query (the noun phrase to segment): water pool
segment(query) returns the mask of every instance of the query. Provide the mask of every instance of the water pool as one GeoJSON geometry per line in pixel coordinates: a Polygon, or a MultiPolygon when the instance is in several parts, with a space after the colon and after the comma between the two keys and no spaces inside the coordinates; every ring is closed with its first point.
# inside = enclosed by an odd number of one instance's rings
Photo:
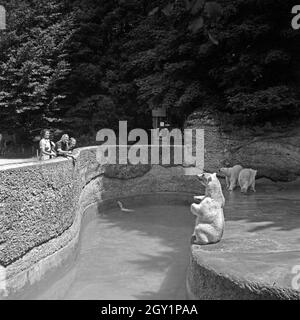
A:
{"type": "Polygon", "coordinates": [[[109,211],[99,214],[88,222],[83,229],[78,253],[71,267],[64,271],[59,278],[55,275],[51,281],[39,284],[39,288],[29,290],[18,298],[25,299],[161,299],[185,299],[186,270],[189,262],[190,244],[190,238],[193,231],[194,219],[187,206],[148,206],[135,208],[134,212],[124,213],[119,210],[109,211]]]}
{"type": "MultiPolygon", "coordinates": [[[[86,213],[78,248],[71,260],[60,269],[45,277],[46,278],[18,295],[17,299],[173,299],[186,299],[186,279],[191,253],[190,240],[196,218],[190,213],[188,202],[181,206],[173,198],[172,205],[161,206],[162,200],[158,201],[147,201],[150,206],[136,207],[133,213],[124,213],[119,210],[110,210],[99,213],[96,207],[91,207],[86,213]]],[[[292,267],[299,264],[300,242],[299,238],[300,226],[300,209],[299,187],[294,185],[284,187],[279,184],[258,185],[258,192],[242,195],[238,190],[230,194],[225,191],[226,203],[224,212],[226,221],[224,237],[219,244],[199,247],[199,254],[205,263],[219,274],[230,275],[237,277],[246,283],[261,282],[270,287],[277,285],[281,288],[290,289],[293,276],[292,267]]],[[[238,299],[240,291],[228,293],[221,288],[225,293],[225,297],[231,295],[238,299]]],[[[216,297],[217,292],[211,292],[211,297],[216,297]]],[[[197,289],[198,283],[193,280],[197,289]]]]}

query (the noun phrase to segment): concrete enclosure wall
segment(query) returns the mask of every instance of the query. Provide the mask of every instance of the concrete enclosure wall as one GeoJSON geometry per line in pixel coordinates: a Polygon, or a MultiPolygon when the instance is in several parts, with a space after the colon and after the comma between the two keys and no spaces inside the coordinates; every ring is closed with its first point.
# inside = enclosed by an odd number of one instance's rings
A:
{"type": "MultiPolygon", "coordinates": [[[[83,222],[82,217],[87,221],[90,214],[117,207],[117,200],[121,200],[126,205],[142,205],[149,202],[163,204],[190,204],[193,200],[192,195],[205,193],[195,175],[187,175],[197,171],[183,166],[141,165],[102,165],[98,163],[96,155],[97,147],[77,149],[75,165],[71,160],[61,159],[1,167],[0,172],[0,299],[15,298],[22,297],[22,293],[28,289],[35,291],[41,281],[47,281],[55,271],[62,269],[75,259],[83,222]]],[[[234,271],[231,277],[224,271],[224,263],[221,271],[213,268],[214,257],[224,254],[224,261],[231,263],[226,250],[226,239],[220,242],[220,250],[208,251],[213,247],[191,246],[191,257],[187,275],[187,297],[191,299],[300,299],[299,292],[285,288],[266,285],[258,281],[249,281],[244,277],[236,278],[234,271]]],[[[232,239],[227,240],[229,246],[228,250],[232,255],[232,239]]],[[[236,237],[236,243],[240,243],[244,233],[236,237]]],[[[210,165],[206,154],[206,168],[210,165]]],[[[227,212],[227,228],[230,220],[227,212]]],[[[259,244],[255,242],[255,250],[259,244]]]]}
{"type": "Polygon", "coordinates": [[[192,201],[192,195],[201,193],[199,184],[195,176],[185,175],[186,168],[180,166],[172,167],[166,167],[159,165],[143,165],[139,166],[121,165],[102,165],[97,162],[96,153],[96,147],[78,149],[76,154],[77,160],[75,164],[70,160],[60,159],[12,166],[0,169],[0,297],[6,297],[41,279],[43,275],[57,263],[62,263],[67,247],[69,254],[77,244],[82,215],[90,205],[97,204],[110,203],[110,207],[116,206],[116,200],[125,199],[125,205],[127,197],[164,192],[176,192],[184,194],[192,201]],[[61,259],[55,258],[56,253],[61,259]]]}

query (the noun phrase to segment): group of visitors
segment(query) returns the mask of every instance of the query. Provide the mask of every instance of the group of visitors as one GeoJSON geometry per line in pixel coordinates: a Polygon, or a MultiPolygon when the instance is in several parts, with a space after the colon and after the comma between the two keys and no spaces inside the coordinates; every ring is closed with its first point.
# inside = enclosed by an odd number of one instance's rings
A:
{"type": "Polygon", "coordinates": [[[50,130],[46,129],[44,129],[41,133],[41,139],[39,144],[40,156],[40,160],[47,160],[60,156],[75,159],[72,153],[76,145],[76,139],[74,138],[69,138],[69,134],[63,134],[61,138],[58,142],[54,143],[54,142],[50,140],[50,130]]]}

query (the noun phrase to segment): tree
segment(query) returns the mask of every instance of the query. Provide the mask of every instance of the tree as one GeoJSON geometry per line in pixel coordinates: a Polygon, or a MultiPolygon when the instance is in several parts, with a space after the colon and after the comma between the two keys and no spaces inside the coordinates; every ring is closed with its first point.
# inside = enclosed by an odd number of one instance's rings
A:
{"type": "Polygon", "coordinates": [[[1,57],[0,72],[0,82],[1,86],[0,101],[1,127],[7,130],[21,128],[27,131],[40,126],[48,126],[48,119],[51,115],[55,116],[55,110],[60,100],[64,98],[64,94],[60,89],[60,85],[65,79],[70,70],[65,45],[73,31],[73,18],[72,13],[65,13],[65,6],[58,1],[43,1],[36,3],[29,1],[19,1],[7,2],[6,7],[8,12],[7,31],[3,34],[0,44],[1,57]]]}
{"type": "Polygon", "coordinates": [[[294,1],[220,0],[216,1],[202,0],[97,0],[55,0],[34,2],[27,0],[6,2],[9,29],[2,34],[0,42],[0,124],[9,128],[24,128],[28,132],[38,127],[49,126],[64,130],[93,136],[102,127],[118,128],[118,120],[127,120],[129,127],[151,128],[151,109],[163,106],[167,108],[173,125],[180,126],[188,115],[196,108],[205,109],[227,114],[238,123],[251,124],[271,120],[284,121],[299,117],[299,77],[297,70],[299,51],[299,32],[290,28],[290,11],[294,1]]]}

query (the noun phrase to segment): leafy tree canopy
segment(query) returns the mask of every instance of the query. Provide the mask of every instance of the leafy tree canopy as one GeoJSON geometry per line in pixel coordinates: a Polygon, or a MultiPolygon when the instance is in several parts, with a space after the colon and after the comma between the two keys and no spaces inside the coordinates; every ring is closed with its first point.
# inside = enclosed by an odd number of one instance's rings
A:
{"type": "Polygon", "coordinates": [[[0,32],[0,130],[20,129],[29,134],[38,128],[49,127],[73,131],[77,134],[93,135],[102,127],[117,128],[119,120],[128,120],[130,127],[151,127],[151,109],[163,106],[167,108],[173,125],[181,125],[186,116],[197,108],[207,108],[213,111],[229,114],[240,123],[250,124],[275,120],[285,121],[299,116],[299,47],[300,33],[290,27],[292,0],[221,0],[215,1],[193,0],[64,0],[0,0],[7,10],[7,30],[0,32]]]}

